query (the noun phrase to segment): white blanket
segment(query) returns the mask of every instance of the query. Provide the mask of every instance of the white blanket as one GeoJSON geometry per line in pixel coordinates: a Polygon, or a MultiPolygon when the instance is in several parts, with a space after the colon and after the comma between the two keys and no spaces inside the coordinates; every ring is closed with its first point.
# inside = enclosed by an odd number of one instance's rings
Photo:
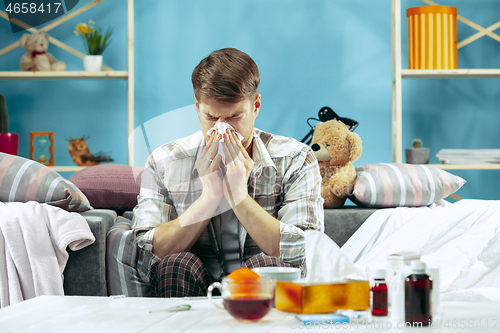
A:
{"type": "Polygon", "coordinates": [[[63,295],[63,272],[68,258],[67,247],[75,251],[83,248],[93,243],[95,239],[85,219],[79,213],[70,213],[62,209],[46,204],[40,204],[34,201],[26,203],[0,203],[0,308],[31,298],[42,295],[63,295]]]}
{"type": "Polygon", "coordinates": [[[386,267],[386,259],[389,254],[405,250],[419,253],[428,267],[440,267],[440,289],[442,301],[481,301],[500,302],[500,201],[472,200],[462,200],[453,204],[443,200],[429,207],[385,209],[375,212],[355,233],[342,248],[342,252],[355,263],[358,268],[364,269],[367,274],[375,267],[386,267]]]}

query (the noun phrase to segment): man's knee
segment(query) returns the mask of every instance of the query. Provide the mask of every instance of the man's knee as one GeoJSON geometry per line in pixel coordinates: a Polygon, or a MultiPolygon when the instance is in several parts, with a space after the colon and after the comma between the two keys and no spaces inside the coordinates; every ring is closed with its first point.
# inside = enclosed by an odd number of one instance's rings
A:
{"type": "Polygon", "coordinates": [[[258,255],[252,257],[248,259],[244,262],[243,267],[253,268],[258,267],[291,267],[291,265],[281,260],[277,257],[265,255],[258,255]]]}
{"type": "Polygon", "coordinates": [[[190,252],[181,252],[165,256],[158,264],[158,274],[163,274],[167,272],[182,270],[186,270],[186,268],[191,268],[196,265],[201,265],[202,263],[198,256],[190,252]]]}
{"type": "Polygon", "coordinates": [[[158,271],[156,275],[156,280],[153,286],[155,296],[163,297],[206,296],[206,291],[213,279],[208,271],[199,257],[192,253],[188,252],[182,252],[175,254],[169,255],[162,259],[158,266],[158,271]]]}

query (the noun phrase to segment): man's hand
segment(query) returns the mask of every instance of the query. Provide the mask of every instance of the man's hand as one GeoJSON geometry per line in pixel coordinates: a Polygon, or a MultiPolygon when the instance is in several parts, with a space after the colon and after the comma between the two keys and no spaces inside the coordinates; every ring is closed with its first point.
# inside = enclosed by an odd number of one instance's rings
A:
{"type": "Polygon", "coordinates": [[[182,214],[176,219],[160,225],[155,228],[153,239],[153,253],[162,259],[167,255],[186,251],[190,250],[210,221],[213,216],[223,197],[223,190],[222,181],[218,174],[218,170],[221,164],[222,157],[218,154],[216,156],[218,143],[220,136],[214,133],[209,139],[206,145],[203,149],[196,163],[196,167],[203,187],[201,196],[182,214]]]}
{"type": "Polygon", "coordinates": [[[233,208],[241,202],[248,194],[247,182],[254,163],[246,150],[241,143],[236,134],[232,131],[227,131],[224,135],[224,140],[223,149],[226,160],[226,171],[224,181],[223,192],[224,196],[233,208]]]}
{"type": "Polygon", "coordinates": [[[221,137],[216,131],[214,131],[202,151],[200,157],[197,161],[196,166],[203,188],[202,195],[212,199],[218,205],[223,197],[223,190],[222,181],[218,174],[218,170],[221,164],[222,156],[217,153],[219,143],[218,142],[221,137]]]}
{"type": "Polygon", "coordinates": [[[245,230],[265,254],[278,257],[280,256],[280,222],[265,210],[254,200],[249,196],[247,187],[248,179],[254,164],[252,159],[235,134],[236,133],[226,133],[223,148],[226,158],[226,171],[223,184],[223,192],[225,197],[230,204],[236,216],[245,230]]]}

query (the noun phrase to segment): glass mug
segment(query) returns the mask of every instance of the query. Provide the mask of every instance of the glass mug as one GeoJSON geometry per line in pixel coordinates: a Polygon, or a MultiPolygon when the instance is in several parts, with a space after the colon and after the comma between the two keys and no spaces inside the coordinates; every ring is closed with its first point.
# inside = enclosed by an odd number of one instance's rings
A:
{"type": "Polygon", "coordinates": [[[207,295],[209,300],[218,308],[225,309],[235,318],[239,320],[253,321],[258,320],[265,316],[272,308],[274,301],[275,283],[273,279],[262,277],[260,281],[250,282],[236,282],[224,276],[221,282],[213,282],[208,288],[207,295]],[[223,299],[223,304],[216,303],[212,297],[212,290],[219,289],[223,299]]]}

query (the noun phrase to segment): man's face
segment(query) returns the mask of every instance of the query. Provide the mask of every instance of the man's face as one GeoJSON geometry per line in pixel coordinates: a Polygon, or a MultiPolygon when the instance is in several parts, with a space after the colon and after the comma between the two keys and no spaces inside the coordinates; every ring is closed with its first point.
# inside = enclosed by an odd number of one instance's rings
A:
{"type": "Polygon", "coordinates": [[[218,122],[225,122],[232,126],[235,130],[243,136],[242,144],[248,151],[252,142],[254,123],[259,111],[261,94],[257,94],[254,100],[246,99],[237,103],[223,103],[213,100],[206,102],[199,102],[196,100],[196,107],[198,110],[202,132],[207,142],[209,138],[206,133],[211,128],[218,122]]]}

